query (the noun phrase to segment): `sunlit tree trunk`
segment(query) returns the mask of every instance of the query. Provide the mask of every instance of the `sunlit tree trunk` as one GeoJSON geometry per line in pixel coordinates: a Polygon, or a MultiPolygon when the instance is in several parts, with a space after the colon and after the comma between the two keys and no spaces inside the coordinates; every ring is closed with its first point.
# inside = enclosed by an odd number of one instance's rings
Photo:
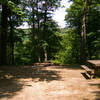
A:
{"type": "Polygon", "coordinates": [[[86,44],[86,21],[87,7],[87,0],[85,0],[86,6],[85,8],[84,6],[84,9],[82,17],[82,26],[81,39],[81,56],[80,54],[81,63],[85,63],[86,59],[86,50],[85,52],[86,44]]]}
{"type": "Polygon", "coordinates": [[[85,22],[86,18],[86,14],[84,12],[83,14],[82,18],[83,16],[82,21],[82,27],[81,40],[82,38],[81,43],[81,62],[84,63],[86,58],[85,57],[85,52],[86,40],[86,23],[85,22]]]}
{"type": "Polygon", "coordinates": [[[46,62],[48,60],[47,53],[47,51],[45,47],[44,50],[44,61],[46,62]]]}

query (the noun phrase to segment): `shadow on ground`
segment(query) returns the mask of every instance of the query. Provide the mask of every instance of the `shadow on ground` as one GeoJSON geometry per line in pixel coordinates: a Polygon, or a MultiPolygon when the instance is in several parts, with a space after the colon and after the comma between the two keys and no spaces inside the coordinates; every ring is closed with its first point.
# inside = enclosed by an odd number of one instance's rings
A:
{"type": "Polygon", "coordinates": [[[32,78],[33,81],[38,78],[38,81],[47,81],[47,82],[55,80],[59,80],[60,78],[60,76],[59,76],[57,71],[53,71],[44,69],[43,67],[33,66],[20,66],[14,67],[16,66],[9,67],[11,66],[7,67],[9,66],[3,66],[5,67],[0,67],[0,98],[4,98],[5,97],[10,98],[15,95],[16,95],[17,92],[22,90],[24,85],[26,84],[19,82],[19,79],[25,79],[32,78]]]}
{"type": "MultiPolygon", "coordinates": [[[[90,80],[91,82],[89,84],[91,86],[91,88],[93,88],[94,91],[91,92],[93,95],[95,95],[96,97],[95,99],[92,100],[100,100],[100,79],[96,79],[96,77],[92,78],[92,79],[95,79],[91,81],[91,78],[87,76],[85,72],[81,73],[86,80],[90,80]],[[95,89],[95,88],[97,88],[95,89]],[[95,91],[96,90],[96,91],[95,91]]],[[[86,99],[86,100],[89,100],[89,99],[86,99]]]]}
{"type": "Polygon", "coordinates": [[[83,72],[81,73],[84,78],[88,80],[91,79],[89,76],[87,76],[85,72],[83,72]]]}
{"type": "MultiPolygon", "coordinates": [[[[49,82],[55,80],[59,80],[62,78],[59,75],[59,70],[50,70],[49,67],[50,66],[43,66],[45,67],[41,66],[16,66],[18,67],[13,66],[11,67],[6,66],[4,67],[0,67],[0,100],[3,98],[11,98],[16,95],[18,94],[16,93],[20,91],[27,85],[23,82],[18,81],[21,79],[26,79],[25,81],[29,78],[30,80],[30,78],[35,82],[39,82],[40,80],[40,82],[44,81],[49,82]],[[35,81],[35,79],[37,80],[38,78],[38,81],[35,81]]],[[[75,70],[79,70],[82,68],[78,65],[74,66],[73,64],[73,66],[69,65],[63,66],[57,66],[53,65],[52,68],[53,69],[53,68],[56,69],[66,69],[73,70],[71,69],[75,70]]],[[[96,95],[96,99],[93,100],[100,100],[100,86],[99,82],[95,84],[94,83],[88,84],[92,87],[94,87],[94,86],[99,88],[99,90],[93,91],[93,94],[96,95]]],[[[30,84],[29,86],[31,86],[30,84]]]]}
{"type": "Polygon", "coordinates": [[[96,97],[94,100],[100,100],[100,81],[97,83],[90,83],[89,85],[93,87],[97,87],[99,89],[97,91],[93,91],[92,93],[97,96],[96,97]]]}
{"type": "Polygon", "coordinates": [[[16,80],[12,79],[0,79],[0,98],[8,97],[9,98],[13,96],[14,95],[16,95],[16,92],[21,90],[23,86],[23,84],[19,84],[16,80]]]}
{"type": "Polygon", "coordinates": [[[62,69],[64,68],[69,69],[78,70],[82,69],[81,66],[82,65],[65,65],[61,66],[57,65],[59,66],[56,65],[56,68],[62,68],[62,69]]]}

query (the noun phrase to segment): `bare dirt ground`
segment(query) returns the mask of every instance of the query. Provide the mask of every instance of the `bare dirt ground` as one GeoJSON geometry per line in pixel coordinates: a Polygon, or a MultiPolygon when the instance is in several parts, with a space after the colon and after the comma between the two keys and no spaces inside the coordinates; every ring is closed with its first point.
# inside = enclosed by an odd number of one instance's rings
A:
{"type": "Polygon", "coordinates": [[[100,79],[86,79],[83,74],[84,70],[81,69],[80,66],[45,66],[45,68],[43,64],[43,66],[38,66],[34,65],[36,66],[21,66],[13,67],[15,66],[9,67],[1,67],[0,70],[0,100],[100,100],[100,79]]]}

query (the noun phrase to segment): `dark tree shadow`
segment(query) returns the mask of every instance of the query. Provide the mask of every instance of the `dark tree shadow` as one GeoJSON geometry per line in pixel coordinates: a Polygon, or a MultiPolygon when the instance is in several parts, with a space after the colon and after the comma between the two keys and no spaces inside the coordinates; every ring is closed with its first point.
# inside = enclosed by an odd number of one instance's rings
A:
{"type": "Polygon", "coordinates": [[[89,79],[91,79],[89,76],[88,77],[84,71],[83,73],[81,73],[84,78],[88,80],[89,79]]]}
{"type": "Polygon", "coordinates": [[[96,98],[93,100],[100,100],[100,83],[91,83],[88,85],[98,87],[99,90],[98,90],[91,92],[96,95],[96,98]]]}
{"type": "Polygon", "coordinates": [[[11,79],[0,79],[0,98],[7,97],[9,98],[13,96],[14,95],[16,95],[16,92],[21,90],[23,86],[24,85],[19,83],[15,80],[11,79]]]}
{"type": "Polygon", "coordinates": [[[60,78],[59,74],[58,76],[58,71],[48,70],[44,69],[44,67],[34,66],[15,66],[17,67],[13,66],[12,67],[10,66],[3,66],[5,67],[0,67],[0,98],[4,98],[5,97],[10,98],[15,95],[17,94],[15,93],[23,89],[24,84],[25,85],[24,83],[21,83],[17,80],[24,78],[22,79],[32,78],[33,81],[38,78],[38,81],[47,81],[47,82],[55,80],[59,80],[60,78]]]}

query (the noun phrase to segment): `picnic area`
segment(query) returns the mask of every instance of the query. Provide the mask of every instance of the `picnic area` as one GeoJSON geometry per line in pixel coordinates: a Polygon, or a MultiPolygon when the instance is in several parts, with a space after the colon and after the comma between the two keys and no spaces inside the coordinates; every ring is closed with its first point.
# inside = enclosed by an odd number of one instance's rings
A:
{"type": "Polygon", "coordinates": [[[100,98],[100,79],[95,79],[97,78],[92,79],[88,79],[90,78],[84,76],[84,69],[82,69],[79,65],[73,66],[56,66],[54,65],[43,67],[44,65],[41,64],[40,66],[21,66],[15,67],[13,66],[8,68],[4,67],[0,68],[0,100],[49,100],[47,99],[52,100],[99,100],[100,98]]]}
{"type": "Polygon", "coordinates": [[[0,100],[100,100],[100,0],[0,0],[0,100]]]}

